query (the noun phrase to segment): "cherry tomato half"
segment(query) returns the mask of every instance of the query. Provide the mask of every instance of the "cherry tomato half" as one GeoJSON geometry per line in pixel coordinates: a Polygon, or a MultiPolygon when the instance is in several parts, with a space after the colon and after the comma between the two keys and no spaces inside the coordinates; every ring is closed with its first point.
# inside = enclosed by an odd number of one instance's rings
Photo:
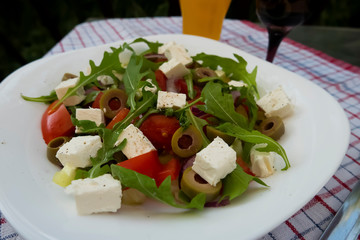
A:
{"type": "Polygon", "coordinates": [[[111,129],[113,128],[115,124],[123,120],[127,115],[130,111],[128,108],[122,108],[117,114],[106,127],[106,128],[111,129]]]}
{"type": "Polygon", "coordinates": [[[151,151],[149,152],[124,161],[117,164],[118,165],[125,168],[130,169],[144,175],[148,176],[148,177],[156,179],[158,173],[161,168],[161,164],[158,157],[157,151],[151,151]]]}
{"type": "Polygon", "coordinates": [[[92,104],[92,108],[100,108],[100,101],[101,97],[103,94],[103,92],[99,92],[96,97],[93,103],[92,104]]]}
{"type": "Polygon", "coordinates": [[[71,121],[71,117],[63,103],[58,107],[54,109],[53,108],[59,100],[56,100],[51,104],[43,114],[41,122],[41,127],[44,141],[47,144],[53,139],[57,137],[64,136],[73,136],[75,131],[75,127],[71,121]]]}
{"type": "Polygon", "coordinates": [[[255,175],[251,170],[247,163],[241,158],[243,157],[238,157],[236,161],[239,166],[242,167],[243,171],[244,169],[244,172],[250,175],[255,176],[255,175]]]}
{"type": "Polygon", "coordinates": [[[180,126],[179,121],[174,117],[168,117],[164,115],[158,114],[153,114],[148,117],[142,124],[140,128],[144,135],[149,139],[156,149],[160,149],[171,150],[171,140],[174,133],[180,126]]]}
{"type": "Polygon", "coordinates": [[[166,81],[167,81],[167,77],[165,75],[161,70],[157,69],[155,72],[155,74],[156,80],[159,86],[162,91],[166,91],[167,86],[166,81]]]}
{"type": "Polygon", "coordinates": [[[160,185],[169,175],[171,178],[171,180],[174,180],[178,178],[180,171],[181,165],[179,160],[175,158],[172,158],[170,161],[163,165],[161,165],[161,168],[157,175],[157,184],[160,185]]]}

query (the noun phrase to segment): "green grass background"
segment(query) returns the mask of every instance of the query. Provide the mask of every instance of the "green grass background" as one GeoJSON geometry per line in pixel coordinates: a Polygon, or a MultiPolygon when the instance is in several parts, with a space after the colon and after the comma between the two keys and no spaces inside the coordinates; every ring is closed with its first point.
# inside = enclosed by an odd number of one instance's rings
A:
{"type": "MultiPolygon", "coordinates": [[[[120,17],[123,18],[144,17],[161,16],[179,16],[180,12],[178,0],[13,0],[1,3],[0,12],[0,81],[13,71],[22,66],[41,57],[47,52],[70,31],[78,24],[91,19],[120,17]]],[[[309,0],[312,12],[305,24],[312,25],[344,27],[349,27],[360,28],[360,0],[309,0]]],[[[233,0],[226,18],[239,19],[246,19],[254,22],[258,22],[255,12],[255,0],[233,0]]]]}

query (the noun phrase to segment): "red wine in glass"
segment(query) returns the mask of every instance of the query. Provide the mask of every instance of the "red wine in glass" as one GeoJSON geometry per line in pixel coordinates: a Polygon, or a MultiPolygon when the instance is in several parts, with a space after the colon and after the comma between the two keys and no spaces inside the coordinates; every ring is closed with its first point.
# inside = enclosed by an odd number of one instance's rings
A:
{"type": "Polygon", "coordinates": [[[256,0],[256,11],[257,15],[260,20],[266,27],[268,32],[269,40],[267,53],[266,60],[272,63],[278,48],[281,42],[286,35],[295,27],[303,23],[305,19],[306,14],[308,10],[307,1],[309,0],[256,0]]]}

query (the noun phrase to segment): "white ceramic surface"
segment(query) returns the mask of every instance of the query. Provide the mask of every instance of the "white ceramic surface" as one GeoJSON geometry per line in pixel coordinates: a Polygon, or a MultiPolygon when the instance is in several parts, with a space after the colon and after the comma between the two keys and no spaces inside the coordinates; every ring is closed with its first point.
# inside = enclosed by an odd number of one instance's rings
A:
{"type": "Polygon", "coordinates": [[[247,59],[249,70],[258,65],[258,84],[262,93],[281,85],[291,98],[294,104],[294,114],[285,120],[286,132],[280,142],[287,152],[291,165],[289,171],[279,171],[274,175],[264,180],[271,188],[260,188],[255,182],[242,197],[233,201],[231,205],[221,208],[210,208],[203,211],[186,211],[172,208],[150,200],[144,206],[124,207],[115,214],[102,214],[87,216],[77,216],[74,198],[65,194],[62,188],[52,183],[52,176],[58,169],[46,160],[46,146],[42,139],[40,128],[41,116],[46,107],[44,104],[24,101],[19,95],[34,96],[47,95],[59,82],[64,72],[76,73],[86,70],[90,58],[98,64],[109,45],[118,46],[118,43],[64,53],[38,60],[19,69],[5,79],[0,86],[0,107],[1,111],[0,128],[0,208],[8,220],[24,238],[33,240],[54,239],[143,239],[255,239],[264,235],[286,220],[309,201],[327,182],[336,171],[344,156],[349,142],[349,124],[342,108],[327,92],[309,81],[295,74],[250,55],[240,50],[213,40],[185,35],[160,35],[147,37],[147,39],[165,42],[172,40],[184,45],[192,55],[203,52],[229,57],[236,53],[247,59]]]}

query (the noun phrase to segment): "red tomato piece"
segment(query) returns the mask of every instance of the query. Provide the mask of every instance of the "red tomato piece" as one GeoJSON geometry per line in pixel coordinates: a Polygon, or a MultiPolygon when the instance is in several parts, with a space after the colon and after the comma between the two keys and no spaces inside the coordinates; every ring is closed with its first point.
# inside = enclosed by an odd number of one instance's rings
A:
{"type": "Polygon", "coordinates": [[[156,80],[159,86],[162,91],[166,91],[167,86],[166,81],[167,81],[167,77],[165,75],[161,70],[157,69],[155,72],[155,74],[156,80]]]}
{"type": "Polygon", "coordinates": [[[238,157],[236,161],[239,166],[242,167],[243,171],[244,169],[244,172],[250,175],[255,176],[254,172],[253,174],[252,172],[248,165],[242,158],[243,157],[238,157]]]}
{"type": "Polygon", "coordinates": [[[158,173],[161,168],[161,164],[159,161],[158,155],[157,151],[151,151],[149,152],[130,159],[124,161],[117,164],[118,165],[125,168],[130,169],[139,173],[155,179],[156,178],[158,173]]]}
{"type": "Polygon", "coordinates": [[[47,144],[53,139],[57,137],[64,136],[73,136],[75,131],[75,127],[71,121],[71,117],[64,104],[62,104],[58,107],[54,109],[53,108],[59,100],[56,100],[51,104],[43,114],[41,121],[41,126],[43,138],[46,144],[47,144]]]}
{"type": "Polygon", "coordinates": [[[99,92],[94,101],[92,104],[92,108],[100,108],[100,101],[101,97],[103,94],[103,92],[99,92]]]}
{"type": "Polygon", "coordinates": [[[141,125],[140,129],[143,133],[151,142],[155,148],[160,149],[171,150],[171,140],[174,133],[180,126],[179,121],[174,117],[168,117],[164,115],[158,114],[153,114],[148,117],[141,125]]]}
{"type": "Polygon", "coordinates": [[[172,158],[170,161],[163,165],[162,165],[160,170],[157,175],[157,184],[159,185],[169,176],[171,176],[171,180],[174,180],[178,178],[180,171],[181,166],[179,160],[175,158],[172,158]]]}
{"type": "Polygon", "coordinates": [[[121,121],[126,117],[130,110],[126,108],[122,108],[117,114],[106,127],[106,128],[111,129],[112,129],[115,124],[121,121]]]}

